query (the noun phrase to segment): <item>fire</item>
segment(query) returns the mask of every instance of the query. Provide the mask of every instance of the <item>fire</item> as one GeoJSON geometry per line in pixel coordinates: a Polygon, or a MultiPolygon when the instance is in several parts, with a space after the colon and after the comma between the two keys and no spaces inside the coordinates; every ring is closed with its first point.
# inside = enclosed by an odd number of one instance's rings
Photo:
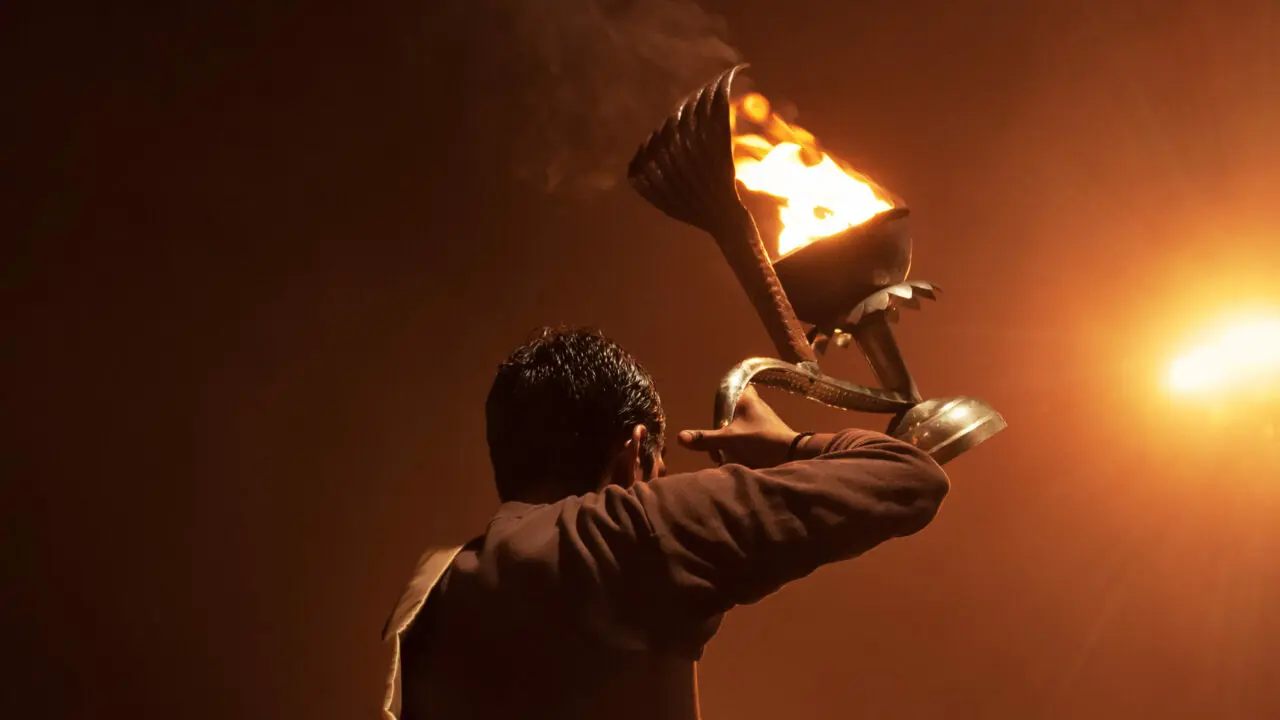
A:
{"type": "Polygon", "coordinates": [[[1247,395],[1257,400],[1280,399],[1280,316],[1279,318],[1244,321],[1228,326],[1211,341],[1196,348],[1177,359],[1170,368],[1169,383],[1175,391],[1188,394],[1215,393],[1231,393],[1247,395]]]}
{"type": "Polygon", "coordinates": [[[778,240],[777,254],[783,255],[819,239],[839,233],[893,207],[894,203],[885,192],[868,178],[848,169],[820,149],[813,135],[801,128],[790,124],[774,113],[767,99],[758,93],[750,93],[736,102],[733,109],[733,134],[736,178],[748,189],[771,196],[779,201],[778,210],[782,228],[778,240]]]}

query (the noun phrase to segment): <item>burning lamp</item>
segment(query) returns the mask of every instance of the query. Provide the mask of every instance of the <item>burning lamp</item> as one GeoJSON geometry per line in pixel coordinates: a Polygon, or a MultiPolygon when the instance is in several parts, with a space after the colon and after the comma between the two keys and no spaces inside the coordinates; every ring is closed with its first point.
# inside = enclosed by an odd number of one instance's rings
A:
{"type": "Polygon", "coordinates": [[[726,72],[687,99],[634,155],[628,173],[631,185],[649,202],[669,216],[710,233],[755,307],[778,352],[778,358],[749,358],[726,373],[717,392],[714,421],[717,428],[730,423],[742,393],[751,383],[777,388],[844,410],[892,414],[887,433],[924,449],[939,463],[947,462],[1006,428],[1006,421],[988,403],[969,397],[922,399],[891,331],[901,308],[920,308],[920,299],[936,299],[936,288],[928,282],[907,280],[912,255],[907,206],[889,192],[820,150],[812,135],[778,117],[760,94],[731,100],[732,81],[745,65],[726,72]],[[824,374],[817,359],[833,344],[842,348],[857,343],[882,387],[865,387],[824,374]],[[754,217],[741,200],[738,184],[757,194],[771,197],[778,212],[778,260],[769,258],[754,217]]]}

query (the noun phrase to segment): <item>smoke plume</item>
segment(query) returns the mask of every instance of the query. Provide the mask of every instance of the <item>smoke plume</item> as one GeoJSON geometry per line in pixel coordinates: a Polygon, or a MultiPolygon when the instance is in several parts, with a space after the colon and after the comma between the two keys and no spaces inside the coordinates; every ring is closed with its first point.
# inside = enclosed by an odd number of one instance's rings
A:
{"type": "Polygon", "coordinates": [[[739,53],[727,43],[724,22],[691,0],[501,0],[507,45],[503,52],[516,76],[513,88],[519,108],[515,169],[522,179],[548,191],[588,192],[608,189],[624,179],[627,160],[651,130],[655,129],[679,100],[740,59],[739,53]]]}

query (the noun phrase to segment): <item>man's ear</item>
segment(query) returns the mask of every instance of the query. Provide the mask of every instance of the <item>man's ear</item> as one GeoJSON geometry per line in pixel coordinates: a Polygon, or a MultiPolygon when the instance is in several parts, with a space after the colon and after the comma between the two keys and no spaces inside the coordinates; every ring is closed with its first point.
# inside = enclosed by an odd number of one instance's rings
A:
{"type": "Polygon", "coordinates": [[[629,487],[645,478],[641,462],[641,450],[648,436],[647,427],[642,423],[638,423],[633,427],[629,437],[615,458],[611,471],[610,482],[625,487],[629,487]]]}

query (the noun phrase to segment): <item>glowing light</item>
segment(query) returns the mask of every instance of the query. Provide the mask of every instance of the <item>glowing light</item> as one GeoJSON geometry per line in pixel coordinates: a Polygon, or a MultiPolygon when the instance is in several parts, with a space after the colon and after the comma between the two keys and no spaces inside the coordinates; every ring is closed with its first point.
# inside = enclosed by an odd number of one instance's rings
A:
{"type": "Polygon", "coordinates": [[[819,148],[814,136],[802,128],[789,124],[773,112],[768,100],[758,93],[751,93],[737,102],[732,113],[736,179],[749,189],[772,196],[779,201],[778,211],[782,227],[778,240],[778,253],[782,255],[860,224],[895,206],[887,193],[868,178],[847,168],[819,148]]]}
{"type": "Polygon", "coordinates": [[[1170,369],[1168,378],[1171,389],[1182,394],[1243,394],[1259,399],[1280,399],[1280,318],[1243,321],[1232,324],[1220,332],[1208,342],[1193,349],[1175,360],[1170,369]]]}

